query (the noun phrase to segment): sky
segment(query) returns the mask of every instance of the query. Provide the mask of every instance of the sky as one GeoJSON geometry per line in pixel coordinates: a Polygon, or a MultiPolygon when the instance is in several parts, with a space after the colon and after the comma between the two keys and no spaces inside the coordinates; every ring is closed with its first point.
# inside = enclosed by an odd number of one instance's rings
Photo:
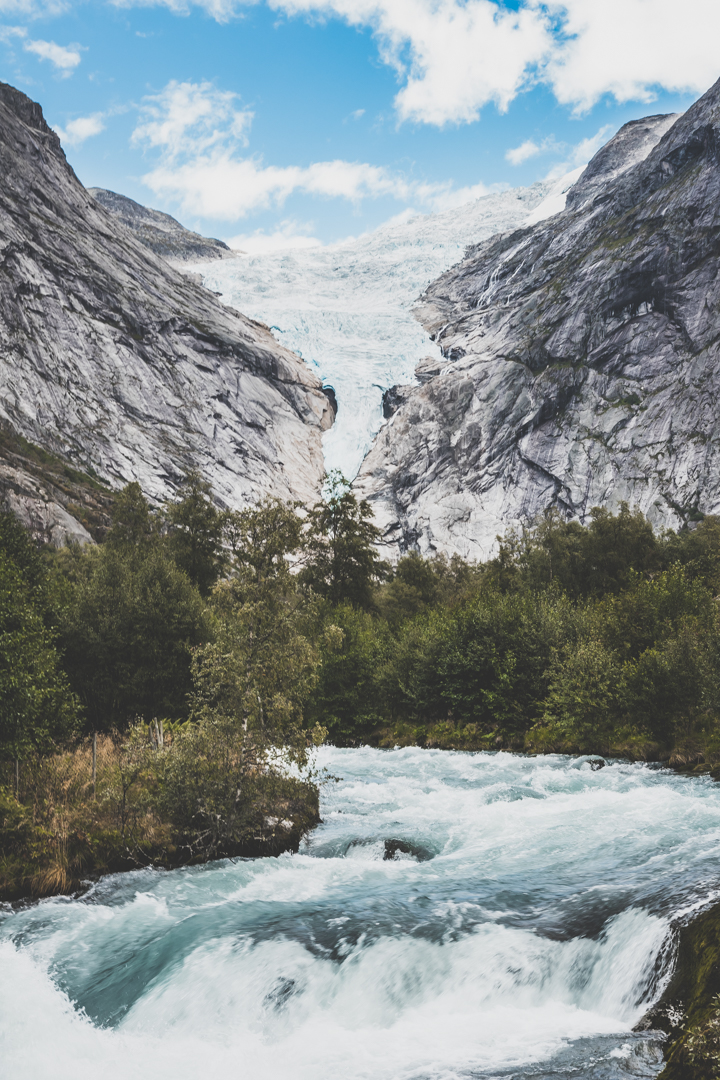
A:
{"type": "Polygon", "coordinates": [[[40,102],[82,183],[108,188],[170,213],[191,228],[248,252],[326,244],[368,231],[393,218],[448,209],[489,192],[563,174],[588,159],[624,122],[649,114],[682,111],[720,76],[720,2],[711,0],[239,0],[0,0],[0,77],[40,102]]]}

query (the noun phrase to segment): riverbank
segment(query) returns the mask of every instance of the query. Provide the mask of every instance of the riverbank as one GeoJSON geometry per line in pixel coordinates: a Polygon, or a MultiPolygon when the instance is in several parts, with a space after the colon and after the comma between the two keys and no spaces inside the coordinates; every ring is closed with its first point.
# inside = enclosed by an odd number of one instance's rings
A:
{"type": "MultiPolygon", "coordinates": [[[[172,765],[172,736],[156,730],[154,743],[148,730],[138,732],[140,738],[128,740],[103,736],[61,753],[23,763],[16,776],[14,767],[7,767],[0,786],[0,901],[11,902],[79,892],[103,875],[146,867],[169,869],[212,861],[217,858],[270,856],[297,850],[303,836],[320,822],[318,787],[310,781],[274,772],[258,773],[247,780],[243,794],[233,789],[232,807],[225,809],[225,827],[213,837],[208,809],[199,799],[193,811],[180,814],[163,790],[163,781],[172,765]]],[[[218,776],[213,777],[215,788],[202,793],[205,802],[217,796],[218,776]]]]}
{"type": "Polygon", "coordinates": [[[610,759],[663,764],[677,772],[688,775],[708,775],[720,781],[720,751],[713,733],[708,739],[701,732],[693,738],[678,742],[668,747],[633,731],[621,732],[606,744],[595,741],[581,743],[570,738],[558,738],[556,733],[539,726],[514,738],[500,735],[474,723],[458,725],[449,720],[432,725],[399,724],[379,728],[366,740],[367,744],[383,749],[414,746],[422,748],[472,752],[505,750],[510,752],[536,754],[562,754],[570,756],[599,756],[610,759]]]}
{"type": "MultiPolygon", "coordinates": [[[[256,785],[254,799],[248,791],[238,827],[215,848],[196,844],[163,813],[157,795],[161,750],[150,741],[141,754],[125,741],[104,736],[96,740],[94,768],[92,739],[73,749],[23,766],[19,774],[20,790],[16,796],[14,771],[7,767],[4,786],[0,781],[0,902],[13,902],[79,892],[101,876],[150,866],[169,870],[225,857],[262,857],[297,851],[304,837],[320,823],[318,787],[312,782],[273,774],[271,783],[256,785]]],[[[595,757],[600,767],[607,761],[660,762],[687,777],[707,775],[720,781],[720,764],[696,760],[702,753],[662,752],[653,744],[585,750],[575,747],[533,749],[521,741],[518,746],[498,747],[472,724],[459,729],[447,722],[430,729],[381,729],[374,740],[379,749],[410,747],[470,752],[503,750],[529,755],[559,753],[578,758],[595,757]]],[[[164,754],[172,747],[172,732],[164,734],[164,754]]]]}

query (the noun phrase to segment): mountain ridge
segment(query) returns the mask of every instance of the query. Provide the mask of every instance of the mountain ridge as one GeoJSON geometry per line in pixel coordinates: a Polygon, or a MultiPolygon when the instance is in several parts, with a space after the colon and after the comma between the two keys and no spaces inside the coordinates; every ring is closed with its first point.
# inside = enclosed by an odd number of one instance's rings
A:
{"type": "Polygon", "coordinates": [[[129,229],[142,244],[177,268],[189,262],[236,257],[228,245],[218,239],[205,237],[186,228],[171,215],[145,206],[128,197],[106,189],[93,187],[85,190],[109,213],[129,229]]]}
{"type": "Polygon", "coordinates": [[[318,496],[324,469],[320,436],[332,424],[332,411],[321,384],[300,358],[278,343],[267,328],[229,308],[142,245],[85,191],[67,162],[57,135],[46,124],[40,106],[9,85],[0,83],[0,164],[4,177],[0,203],[0,421],[30,442],[57,454],[82,471],[93,470],[113,488],[136,479],[154,502],[171,496],[185,469],[200,467],[222,505],[238,506],[266,494],[312,501],[318,496]]]}
{"type": "Polygon", "coordinates": [[[563,212],[537,225],[495,237],[470,250],[462,261],[431,285],[419,302],[417,313],[448,361],[443,371],[410,392],[380,433],[356,480],[356,491],[370,499],[392,550],[452,551],[474,559],[491,553],[497,532],[529,522],[551,506],[583,522],[595,504],[615,508],[624,500],[640,507],[657,526],[675,526],[720,509],[720,438],[712,403],[720,392],[716,335],[720,257],[720,226],[715,209],[720,195],[720,83],[716,85],[664,131],[665,118],[654,118],[657,137],[645,156],[599,186],[598,156],[611,163],[625,128],[587,166],[592,185],[580,179],[563,212]]]}

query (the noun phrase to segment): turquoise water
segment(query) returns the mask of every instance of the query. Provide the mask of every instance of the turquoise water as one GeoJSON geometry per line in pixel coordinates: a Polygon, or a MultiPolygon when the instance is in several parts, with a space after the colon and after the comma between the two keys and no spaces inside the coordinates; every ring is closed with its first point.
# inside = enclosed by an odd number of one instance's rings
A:
{"type": "Polygon", "coordinates": [[[634,1035],[631,1028],[664,987],[673,957],[672,925],[720,893],[720,786],[705,778],[685,779],[655,767],[613,763],[597,771],[584,759],[432,751],[323,748],[319,762],[338,778],[323,788],[322,823],[295,857],[230,861],[174,872],[143,871],[105,878],[80,899],[59,898],[0,914],[0,1075],[6,1080],[212,1077],[305,1080],[598,1077],[655,1076],[661,1067],[658,1037],[634,1035]]]}

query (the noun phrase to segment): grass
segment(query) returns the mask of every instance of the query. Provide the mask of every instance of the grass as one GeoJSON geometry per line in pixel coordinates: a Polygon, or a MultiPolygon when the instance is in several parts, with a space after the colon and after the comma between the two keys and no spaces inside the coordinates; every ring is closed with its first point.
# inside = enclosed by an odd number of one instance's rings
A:
{"type": "MultiPolygon", "coordinates": [[[[199,842],[192,822],[176,820],[162,792],[163,773],[187,732],[159,737],[159,726],[137,724],[127,736],[98,736],[94,780],[92,740],[47,757],[37,757],[20,763],[18,785],[14,762],[0,763],[0,902],[76,892],[100,875],[150,865],[168,868],[229,855],[272,855],[296,849],[305,832],[318,823],[318,789],[311,781],[259,772],[246,786],[253,795],[242,809],[241,827],[232,836],[211,849],[199,842]]],[[[226,779],[222,763],[209,763],[211,782],[226,779]]]]}

